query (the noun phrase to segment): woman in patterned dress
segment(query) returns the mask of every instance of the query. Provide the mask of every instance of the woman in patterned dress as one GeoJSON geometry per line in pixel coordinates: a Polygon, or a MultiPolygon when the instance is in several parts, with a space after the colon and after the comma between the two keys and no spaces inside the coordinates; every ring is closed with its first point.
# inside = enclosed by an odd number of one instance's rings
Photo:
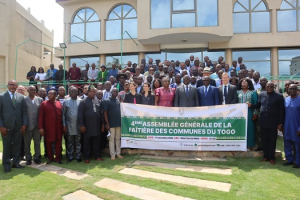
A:
{"type": "Polygon", "coordinates": [[[174,101],[176,89],[174,88],[169,88],[170,82],[169,78],[164,78],[163,77],[162,82],[163,87],[157,88],[155,92],[155,105],[158,106],[173,107],[174,105],[174,101]]]}
{"type": "MultiPolygon", "coordinates": [[[[256,104],[258,99],[258,97],[256,91],[254,91],[254,87],[252,82],[249,78],[243,79],[245,78],[241,79],[237,85],[238,103],[247,103],[256,104]]],[[[258,111],[249,107],[248,108],[248,113],[247,132],[247,147],[248,149],[254,147],[255,145],[255,124],[254,122],[257,118],[258,111]]]]}

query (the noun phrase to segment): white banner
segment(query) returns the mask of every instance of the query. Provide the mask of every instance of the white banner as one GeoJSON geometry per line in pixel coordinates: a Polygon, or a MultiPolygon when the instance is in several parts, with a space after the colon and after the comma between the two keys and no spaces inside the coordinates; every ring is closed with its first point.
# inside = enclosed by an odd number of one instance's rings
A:
{"type": "Polygon", "coordinates": [[[247,144],[246,140],[247,136],[247,122],[248,108],[246,104],[238,104],[202,107],[185,107],[181,108],[139,105],[133,104],[121,103],[122,126],[121,133],[122,134],[121,143],[122,148],[158,149],[159,150],[185,150],[208,151],[247,151],[247,144]]]}

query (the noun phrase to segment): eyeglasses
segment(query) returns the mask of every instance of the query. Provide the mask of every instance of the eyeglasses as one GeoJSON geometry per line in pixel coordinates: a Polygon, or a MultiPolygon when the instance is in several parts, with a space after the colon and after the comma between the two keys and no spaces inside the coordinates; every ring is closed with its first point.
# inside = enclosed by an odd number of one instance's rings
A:
{"type": "Polygon", "coordinates": [[[17,87],[19,85],[15,84],[8,84],[8,86],[13,87],[17,87]]]}
{"type": "Polygon", "coordinates": [[[266,88],[274,88],[274,86],[266,86],[266,88]]]}
{"type": "Polygon", "coordinates": [[[297,90],[297,88],[289,88],[289,90],[297,90]]]}
{"type": "Polygon", "coordinates": [[[202,80],[205,81],[211,81],[209,80],[202,80]]]}

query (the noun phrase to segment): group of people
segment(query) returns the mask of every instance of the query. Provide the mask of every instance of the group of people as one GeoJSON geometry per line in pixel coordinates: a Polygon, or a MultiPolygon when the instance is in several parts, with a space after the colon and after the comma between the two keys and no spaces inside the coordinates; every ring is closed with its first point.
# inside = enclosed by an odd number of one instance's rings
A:
{"type": "MultiPolygon", "coordinates": [[[[82,74],[87,74],[87,79],[93,83],[84,86],[82,96],[78,92],[77,83],[69,86],[67,90],[62,86],[37,89],[33,81],[27,90],[29,96],[25,97],[17,92],[18,83],[13,80],[8,82],[8,91],[0,96],[0,130],[3,140],[3,161],[4,171],[9,172],[12,168],[23,168],[19,164],[21,152],[25,152],[26,164],[30,166],[32,158],[35,163],[40,163],[40,139],[43,135],[48,163],[55,161],[61,164],[62,154],[62,137],[64,137],[68,162],[76,159],[79,163],[83,154],[84,162],[89,163],[92,157],[98,161],[102,161],[101,150],[106,147],[106,142],[108,137],[111,160],[122,159],[121,150],[121,121],[120,102],[156,106],[179,107],[211,106],[244,103],[248,104],[247,143],[248,149],[263,150],[264,157],[262,161],[268,161],[275,165],[275,153],[278,130],[284,133],[285,152],[287,161],[284,165],[289,165],[293,164],[295,168],[300,168],[300,99],[297,85],[289,80],[285,85],[283,96],[276,92],[274,83],[270,82],[257,71],[247,68],[242,62],[242,56],[232,63],[232,67],[225,63],[224,58],[220,56],[217,63],[212,64],[208,57],[204,57],[204,62],[200,63],[199,58],[192,56],[184,62],[166,60],[162,62],[158,59],[155,64],[150,57],[147,64],[143,58],[139,66],[129,61],[124,69],[117,69],[114,63],[112,70],[117,72],[106,71],[106,67],[102,66],[100,72],[94,73],[95,63],[81,71],[74,62],[65,77],[78,82],[82,74]],[[33,158],[29,148],[32,139],[34,140],[35,152],[33,158]],[[24,150],[22,146],[22,140],[24,144],[24,150]]],[[[55,67],[50,65],[50,72],[55,67]]],[[[52,72],[46,73],[52,76],[52,72]]]]}

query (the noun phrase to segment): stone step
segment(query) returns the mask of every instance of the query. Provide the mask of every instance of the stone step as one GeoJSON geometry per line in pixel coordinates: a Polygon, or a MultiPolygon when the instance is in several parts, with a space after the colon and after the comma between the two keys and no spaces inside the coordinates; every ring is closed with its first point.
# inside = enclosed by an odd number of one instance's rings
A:
{"type": "Polygon", "coordinates": [[[25,163],[27,162],[23,161],[19,163],[25,166],[37,169],[44,171],[46,171],[59,175],[64,176],[71,179],[80,180],[84,178],[90,176],[87,174],[83,173],[72,170],[67,169],[60,167],[49,164],[41,163],[43,164],[35,164],[33,161],[31,165],[25,165],[25,163]]]}
{"type": "Polygon", "coordinates": [[[140,199],[145,200],[192,200],[192,199],[168,193],[163,192],[156,190],[138,186],[117,180],[106,178],[105,178],[93,184],[101,188],[104,188],[113,191],[140,199]]]}
{"type": "Polygon", "coordinates": [[[83,190],[79,190],[69,194],[62,197],[65,200],[104,200],[100,198],[83,190]]]}
{"type": "Polygon", "coordinates": [[[172,169],[185,171],[189,171],[200,172],[216,174],[227,175],[231,175],[232,173],[232,169],[213,168],[207,167],[193,166],[187,165],[173,164],[167,163],[151,162],[139,160],[138,160],[133,163],[133,165],[151,166],[161,168],[172,169]]]}
{"type": "MultiPolygon", "coordinates": [[[[138,154],[145,155],[160,156],[181,157],[185,157],[194,158],[196,157],[204,159],[206,157],[215,157],[219,158],[232,157],[263,157],[263,153],[262,151],[258,152],[254,151],[225,151],[194,151],[164,150],[158,150],[138,149],[131,149],[123,148],[122,150],[122,154],[138,154]]],[[[275,157],[277,158],[281,158],[282,156],[282,152],[278,150],[276,150],[275,157]]],[[[108,149],[104,151],[109,153],[108,149]]]]}
{"type": "Polygon", "coordinates": [[[159,159],[170,160],[177,160],[194,161],[227,161],[227,159],[226,158],[210,157],[185,157],[169,156],[163,156],[147,155],[141,155],[141,158],[159,159]]]}
{"type": "Polygon", "coordinates": [[[119,171],[119,173],[141,177],[145,178],[149,178],[159,180],[167,181],[175,183],[186,184],[186,185],[195,186],[203,188],[213,189],[225,192],[229,192],[231,187],[231,184],[227,183],[223,183],[214,181],[203,180],[194,178],[190,178],[179,176],[171,175],[160,173],[151,172],[143,170],[136,169],[130,168],[124,168],[123,170],[119,171]]]}

